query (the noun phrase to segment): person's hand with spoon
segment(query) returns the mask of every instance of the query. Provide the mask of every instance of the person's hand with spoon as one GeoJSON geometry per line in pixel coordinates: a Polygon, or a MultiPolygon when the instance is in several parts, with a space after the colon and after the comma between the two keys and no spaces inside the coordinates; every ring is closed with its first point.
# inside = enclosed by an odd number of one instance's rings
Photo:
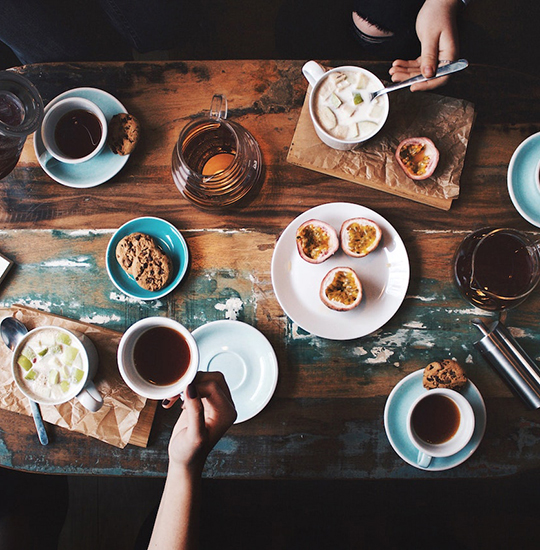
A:
{"type": "MultiPolygon", "coordinates": [[[[447,63],[456,59],[458,55],[458,36],[456,20],[459,6],[462,5],[462,0],[426,0],[419,12],[416,21],[416,31],[421,44],[421,56],[414,60],[395,60],[389,72],[393,82],[400,82],[420,73],[424,76],[430,78],[434,76],[438,65],[447,63]]],[[[442,77],[434,80],[415,84],[410,87],[412,91],[430,90],[445,84],[449,77],[442,77]]]]}

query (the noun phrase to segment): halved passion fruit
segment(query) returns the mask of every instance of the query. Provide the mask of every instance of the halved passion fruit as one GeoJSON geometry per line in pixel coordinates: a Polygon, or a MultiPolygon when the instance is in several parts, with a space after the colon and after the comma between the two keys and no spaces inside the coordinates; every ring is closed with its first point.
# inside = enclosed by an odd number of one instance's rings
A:
{"type": "Polygon", "coordinates": [[[328,224],[320,220],[312,219],[305,222],[297,229],[296,236],[297,247],[300,255],[304,260],[310,263],[317,264],[324,262],[338,250],[339,246],[339,239],[336,230],[328,224]]]}
{"type": "Polygon", "coordinates": [[[365,256],[377,248],[380,242],[382,235],[382,231],[377,223],[367,218],[353,218],[345,221],[342,225],[340,233],[341,246],[344,252],[349,256],[359,258],[365,256]]]}
{"type": "Polygon", "coordinates": [[[439,152],[431,139],[424,137],[414,137],[403,140],[399,145],[396,151],[395,156],[399,164],[409,178],[416,180],[423,180],[429,178],[433,173],[438,163],[439,157],[439,152]]]}
{"type": "Polygon", "coordinates": [[[339,311],[345,311],[350,310],[358,306],[362,298],[362,285],[356,273],[350,267],[337,267],[328,272],[321,283],[320,294],[321,299],[324,304],[331,309],[339,311]]]}

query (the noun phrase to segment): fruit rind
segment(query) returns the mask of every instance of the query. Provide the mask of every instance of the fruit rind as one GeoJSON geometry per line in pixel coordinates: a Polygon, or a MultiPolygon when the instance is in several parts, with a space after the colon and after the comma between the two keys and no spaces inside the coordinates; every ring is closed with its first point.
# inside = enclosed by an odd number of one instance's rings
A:
{"type": "Polygon", "coordinates": [[[403,140],[398,146],[395,153],[395,157],[399,165],[408,177],[417,181],[426,179],[432,176],[435,170],[439,160],[439,152],[432,140],[426,137],[414,137],[403,140]]]}
{"type": "Polygon", "coordinates": [[[327,223],[320,220],[312,219],[301,224],[297,230],[296,235],[297,248],[301,258],[310,263],[315,264],[322,263],[335,253],[339,248],[339,238],[335,229],[327,223]]]}
{"type": "Polygon", "coordinates": [[[338,311],[347,311],[353,309],[359,305],[362,299],[362,286],[359,278],[354,269],[344,266],[334,268],[328,272],[321,282],[320,293],[321,301],[329,308],[338,311]]]}
{"type": "Polygon", "coordinates": [[[342,249],[349,257],[359,258],[363,257],[374,251],[379,246],[382,236],[382,231],[379,225],[372,220],[365,218],[352,218],[343,222],[340,232],[340,240],[342,249]]]}

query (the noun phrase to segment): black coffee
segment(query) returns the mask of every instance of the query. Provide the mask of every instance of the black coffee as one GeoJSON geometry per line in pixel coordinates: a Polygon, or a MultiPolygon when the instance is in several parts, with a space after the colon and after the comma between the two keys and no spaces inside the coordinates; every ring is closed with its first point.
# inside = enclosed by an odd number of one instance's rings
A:
{"type": "Polygon", "coordinates": [[[454,436],[459,428],[461,415],[459,409],[453,400],[443,395],[437,394],[426,396],[417,404],[412,414],[411,420],[412,426],[418,437],[430,444],[440,444],[446,442],[454,436]]]}
{"type": "Polygon", "coordinates": [[[85,157],[94,151],[100,142],[103,130],[99,119],[91,112],[81,109],[77,109],[64,114],[59,120],[55,129],[55,140],[57,146],[64,156],[75,159],[85,157]]]}

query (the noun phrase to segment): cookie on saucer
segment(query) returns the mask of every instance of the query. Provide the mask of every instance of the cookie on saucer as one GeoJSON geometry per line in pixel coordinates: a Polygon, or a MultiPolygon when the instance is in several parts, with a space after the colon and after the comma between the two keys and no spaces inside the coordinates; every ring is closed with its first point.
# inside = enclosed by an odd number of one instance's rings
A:
{"type": "Polygon", "coordinates": [[[172,273],[172,262],[166,253],[159,247],[151,236],[141,233],[132,233],[119,241],[115,251],[117,260],[126,273],[132,275],[137,283],[143,288],[150,291],[158,291],[167,285],[172,273]]]}
{"type": "Polygon", "coordinates": [[[446,388],[456,390],[461,389],[466,383],[468,379],[462,367],[454,360],[447,359],[442,361],[435,361],[431,363],[424,369],[423,378],[423,385],[426,389],[441,388],[446,388]]]}
{"type": "Polygon", "coordinates": [[[108,125],[108,129],[107,142],[112,152],[121,155],[128,155],[134,150],[139,140],[140,132],[140,125],[138,121],[134,116],[127,113],[120,113],[113,116],[108,125]]]}

